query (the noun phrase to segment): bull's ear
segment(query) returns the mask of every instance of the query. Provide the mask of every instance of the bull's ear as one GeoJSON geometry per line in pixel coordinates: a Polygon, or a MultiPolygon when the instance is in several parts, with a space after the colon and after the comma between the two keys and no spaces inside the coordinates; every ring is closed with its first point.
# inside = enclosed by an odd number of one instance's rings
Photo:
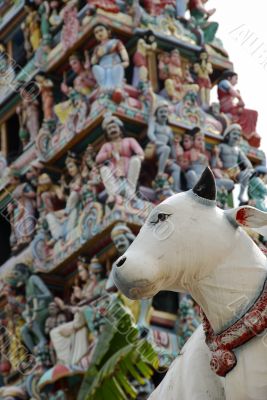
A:
{"type": "Polygon", "coordinates": [[[195,186],[194,185],[193,191],[195,194],[202,198],[210,200],[216,200],[216,187],[214,175],[209,167],[207,167],[202,174],[199,180],[195,186]]]}
{"type": "Polygon", "coordinates": [[[225,213],[228,218],[233,222],[240,226],[251,228],[260,228],[265,226],[266,228],[267,224],[267,212],[264,212],[250,206],[242,206],[231,210],[227,210],[225,213]]]}

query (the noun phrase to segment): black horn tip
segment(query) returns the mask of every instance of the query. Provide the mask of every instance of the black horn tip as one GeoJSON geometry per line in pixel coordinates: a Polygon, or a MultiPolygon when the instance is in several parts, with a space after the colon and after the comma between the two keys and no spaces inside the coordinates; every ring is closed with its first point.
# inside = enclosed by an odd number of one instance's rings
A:
{"type": "Polygon", "coordinates": [[[196,184],[193,189],[193,192],[200,197],[210,200],[216,200],[216,186],[215,179],[213,173],[210,168],[211,167],[207,167],[202,174],[199,180],[196,184]]]}

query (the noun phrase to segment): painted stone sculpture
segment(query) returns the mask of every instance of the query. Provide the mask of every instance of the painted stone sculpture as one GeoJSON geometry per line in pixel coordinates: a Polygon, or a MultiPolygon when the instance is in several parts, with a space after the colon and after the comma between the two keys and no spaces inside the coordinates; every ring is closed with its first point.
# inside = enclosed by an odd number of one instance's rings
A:
{"type": "Polygon", "coordinates": [[[214,22],[208,22],[209,17],[215,13],[216,9],[212,9],[208,10],[204,7],[208,0],[189,0],[188,6],[191,16],[193,24],[197,29],[198,27],[201,31],[203,36],[202,40],[204,43],[208,43],[212,42],[215,36],[218,29],[218,23],[214,22]]]}
{"type": "Polygon", "coordinates": [[[261,361],[261,371],[267,371],[266,350],[260,332],[264,332],[266,325],[265,311],[266,305],[266,282],[263,289],[267,268],[266,257],[241,227],[256,228],[266,227],[267,221],[266,213],[248,206],[242,206],[231,210],[223,211],[216,207],[216,185],[211,171],[207,168],[193,190],[171,197],[155,208],[136,239],[123,256],[119,258],[114,276],[116,285],[124,294],[133,299],[152,297],[161,290],[171,290],[179,292],[189,292],[201,307],[206,316],[203,325],[198,328],[184,347],[181,354],[175,361],[164,379],[151,396],[150,400],[177,398],[189,400],[202,394],[205,399],[208,392],[211,399],[227,400],[232,398],[249,400],[251,390],[254,398],[266,397],[265,375],[259,375],[254,368],[253,360],[261,361]],[[165,241],[152,232],[161,229],[165,230],[169,225],[174,227],[165,241]],[[208,227],[199,234],[195,226],[208,227]],[[242,385],[238,384],[245,373],[246,379],[242,385]],[[189,234],[192,241],[190,246],[187,239],[189,234]],[[142,258],[142,266],[138,262],[142,258]]]}
{"type": "Polygon", "coordinates": [[[132,85],[139,89],[141,82],[146,82],[148,78],[148,60],[149,54],[155,50],[157,46],[156,42],[151,43],[151,44],[146,42],[143,38],[142,38],[138,40],[137,47],[136,51],[133,58],[134,67],[134,71],[133,76],[132,85]]]}
{"type": "Polygon", "coordinates": [[[196,83],[198,84],[200,93],[200,98],[201,104],[204,109],[208,109],[210,104],[210,98],[211,84],[210,77],[208,77],[212,74],[213,70],[212,65],[209,61],[208,58],[208,53],[204,52],[201,52],[200,57],[200,62],[195,64],[194,67],[194,71],[196,72],[197,76],[196,83]]]}
{"type": "Polygon", "coordinates": [[[267,171],[266,167],[262,166],[255,167],[255,171],[250,178],[248,185],[248,193],[249,203],[252,207],[253,206],[262,211],[267,211],[266,201],[267,193],[267,189],[266,185],[267,181],[267,171]]]}
{"type": "Polygon", "coordinates": [[[220,109],[222,113],[228,114],[232,117],[233,123],[237,123],[241,126],[244,137],[248,141],[250,145],[255,147],[259,147],[261,138],[260,137],[256,130],[258,115],[257,111],[245,108],[245,104],[243,100],[239,91],[235,87],[238,81],[238,76],[235,72],[227,71],[224,75],[222,80],[218,83],[218,96],[220,104],[220,109]],[[238,102],[236,105],[236,100],[238,102]]]}
{"type": "Polygon", "coordinates": [[[13,90],[13,88],[15,77],[15,72],[12,64],[11,61],[7,55],[6,50],[2,44],[0,44],[0,103],[5,97],[5,96],[13,90]]]}
{"type": "Polygon", "coordinates": [[[134,138],[127,137],[123,137],[124,133],[124,129],[122,121],[118,118],[109,114],[103,121],[102,128],[104,131],[108,142],[103,144],[99,152],[96,157],[96,162],[100,167],[100,171],[103,182],[109,196],[108,202],[117,201],[122,202],[121,196],[126,197],[132,197],[135,192],[141,168],[141,163],[144,157],[144,151],[134,138]]]}
{"type": "Polygon", "coordinates": [[[79,99],[81,104],[79,114],[85,107],[85,112],[87,115],[88,107],[88,102],[87,98],[91,93],[95,85],[95,81],[92,75],[90,68],[90,63],[88,59],[87,53],[85,53],[86,57],[85,63],[82,58],[78,53],[73,53],[69,58],[69,64],[72,70],[76,76],[74,79],[72,87],[67,85],[66,81],[64,80],[61,85],[61,90],[63,94],[70,98],[68,99],[70,100],[57,104],[54,108],[55,113],[63,125],[66,121],[72,117],[77,116],[77,108],[74,104],[74,100],[79,99]]]}
{"type": "Polygon", "coordinates": [[[58,211],[49,212],[46,216],[50,232],[54,241],[66,239],[68,234],[74,229],[78,222],[79,211],[81,203],[81,198],[82,180],[79,168],[80,163],[78,157],[73,153],[69,153],[66,159],[65,163],[67,168],[70,181],[67,186],[70,192],[66,202],[66,207],[58,211]]]}
{"type": "Polygon", "coordinates": [[[14,185],[15,189],[12,193],[12,201],[8,205],[7,209],[10,218],[11,230],[10,244],[14,253],[18,252],[28,244],[29,244],[34,234],[36,221],[35,214],[35,198],[36,194],[32,187],[29,183],[22,183],[21,178],[19,172],[14,170],[10,170],[10,178],[9,180],[11,185],[14,185]]]}
{"type": "Polygon", "coordinates": [[[119,39],[110,39],[110,31],[108,27],[103,24],[98,24],[94,26],[94,36],[99,44],[94,49],[91,61],[93,66],[92,71],[98,86],[100,93],[111,95],[113,100],[118,103],[122,100],[123,96],[122,92],[124,81],[124,70],[129,66],[129,59],[127,51],[123,44],[119,39]]]}
{"type": "Polygon", "coordinates": [[[175,192],[180,192],[180,167],[175,163],[176,157],[176,151],[175,147],[173,134],[171,129],[168,125],[168,114],[169,114],[167,102],[163,102],[158,104],[155,113],[155,117],[150,118],[147,135],[150,140],[155,146],[155,152],[157,156],[158,160],[158,169],[157,174],[159,177],[163,175],[166,170],[169,170],[173,179],[173,188],[175,192]]]}
{"type": "Polygon", "coordinates": [[[20,105],[16,109],[17,114],[19,119],[20,128],[19,132],[19,136],[24,148],[29,142],[33,142],[36,138],[38,134],[40,126],[39,117],[39,103],[35,96],[22,89],[20,92],[22,101],[20,105]]]}
{"type": "Polygon", "coordinates": [[[241,127],[237,124],[233,124],[226,129],[224,133],[224,142],[218,146],[219,148],[218,155],[221,161],[221,168],[223,171],[222,177],[225,176],[231,179],[235,182],[240,183],[240,190],[238,198],[241,203],[246,202],[246,190],[248,185],[249,179],[253,172],[252,164],[240,148],[239,144],[241,136],[241,127]]]}
{"type": "Polygon", "coordinates": [[[104,269],[97,259],[92,259],[90,264],[90,266],[85,258],[80,258],[77,263],[79,278],[81,282],[81,287],[75,284],[71,297],[73,305],[69,306],[64,303],[61,299],[57,298],[55,300],[61,310],[70,312],[74,315],[74,319],[71,321],[61,325],[50,332],[51,340],[56,352],[58,362],[65,364],[77,364],[89,350],[89,331],[86,325],[86,321],[84,315],[84,311],[86,307],[86,302],[89,302],[96,297],[100,296],[104,290],[106,282],[103,278],[103,273],[104,269]]]}
{"type": "Polygon", "coordinates": [[[161,93],[163,96],[168,98],[171,102],[176,103],[182,100],[182,99],[188,92],[193,91],[198,92],[199,86],[194,83],[190,75],[189,66],[183,68],[179,50],[174,48],[170,53],[166,52],[159,54],[158,59],[159,78],[164,81],[164,89],[161,93]]]}
{"type": "Polygon", "coordinates": [[[67,51],[70,47],[74,45],[78,38],[79,33],[80,29],[80,25],[78,17],[77,0],[72,0],[67,2],[67,4],[61,12],[62,20],[63,18],[64,23],[61,34],[61,42],[65,51],[67,51]]]}
{"type": "Polygon", "coordinates": [[[45,321],[48,315],[48,311],[47,308],[52,299],[52,294],[38,275],[32,275],[27,265],[19,263],[15,265],[13,272],[13,278],[16,286],[23,285],[25,286],[25,291],[27,304],[23,316],[26,322],[21,331],[21,334],[23,341],[30,351],[37,353],[45,351],[45,347],[47,343],[44,331],[44,327],[45,321]]]}

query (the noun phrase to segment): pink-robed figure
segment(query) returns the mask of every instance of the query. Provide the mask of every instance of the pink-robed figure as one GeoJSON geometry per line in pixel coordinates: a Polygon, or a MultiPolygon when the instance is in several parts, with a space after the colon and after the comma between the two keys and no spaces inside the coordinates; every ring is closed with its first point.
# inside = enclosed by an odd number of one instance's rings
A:
{"type": "Polygon", "coordinates": [[[260,145],[261,138],[256,131],[256,127],[257,123],[258,115],[257,111],[248,109],[245,108],[245,104],[241,96],[239,91],[234,88],[238,81],[238,75],[231,71],[227,71],[224,75],[223,79],[219,82],[218,87],[218,96],[220,104],[220,111],[226,114],[230,114],[233,119],[232,123],[238,123],[242,128],[243,135],[250,145],[254,147],[259,147],[260,145]]]}
{"type": "Polygon", "coordinates": [[[104,120],[102,126],[103,130],[105,131],[108,142],[103,145],[96,157],[96,163],[101,166],[100,171],[102,179],[110,200],[115,198],[118,199],[122,194],[124,197],[131,196],[135,193],[136,187],[140,173],[141,163],[144,158],[144,151],[135,139],[128,137],[123,139],[123,122],[115,116],[109,115],[104,120]]]}

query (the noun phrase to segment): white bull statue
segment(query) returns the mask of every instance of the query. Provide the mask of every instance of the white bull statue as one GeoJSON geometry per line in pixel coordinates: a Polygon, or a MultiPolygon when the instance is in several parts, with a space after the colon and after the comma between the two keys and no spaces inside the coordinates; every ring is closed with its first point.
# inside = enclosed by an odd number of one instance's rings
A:
{"type": "Polygon", "coordinates": [[[267,274],[266,257],[241,227],[260,228],[267,225],[267,214],[251,207],[245,206],[230,210],[224,211],[216,207],[216,187],[212,172],[207,168],[193,190],[175,195],[164,201],[153,210],[136,238],[124,255],[118,259],[113,274],[116,285],[127,296],[132,299],[150,298],[161,290],[190,293],[203,310],[204,322],[195,332],[183,348],[181,353],[171,366],[165,378],[152,394],[148,400],[267,400],[267,323],[267,291],[265,281],[267,274]]]}

